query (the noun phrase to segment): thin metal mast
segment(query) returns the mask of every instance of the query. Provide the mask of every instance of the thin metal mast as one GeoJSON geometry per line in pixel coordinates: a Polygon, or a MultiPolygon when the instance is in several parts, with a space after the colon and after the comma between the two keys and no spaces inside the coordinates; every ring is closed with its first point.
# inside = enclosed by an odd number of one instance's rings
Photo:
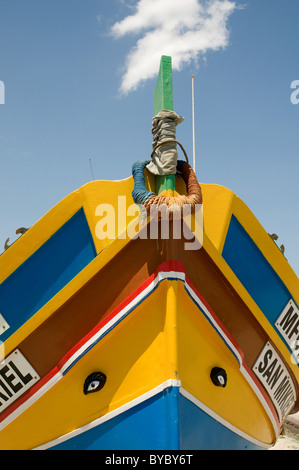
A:
{"type": "Polygon", "coordinates": [[[195,114],[194,95],[194,75],[192,75],[192,114],[193,132],[193,168],[194,174],[196,171],[196,164],[195,143],[195,114]]]}
{"type": "Polygon", "coordinates": [[[90,165],[92,177],[93,181],[95,179],[94,176],[92,165],[92,162],[90,157],[89,159],[90,165]]]}

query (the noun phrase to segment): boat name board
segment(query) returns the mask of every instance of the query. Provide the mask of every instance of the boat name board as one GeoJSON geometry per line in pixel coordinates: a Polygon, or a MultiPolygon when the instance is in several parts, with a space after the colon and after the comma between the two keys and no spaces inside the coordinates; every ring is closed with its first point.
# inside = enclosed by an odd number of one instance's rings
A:
{"type": "Polygon", "coordinates": [[[275,406],[279,416],[280,422],[286,417],[296,401],[296,391],[292,380],[284,363],[271,344],[267,342],[253,367],[253,370],[267,391],[275,406]]]}
{"type": "Polygon", "coordinates": [[[0,312],[0,335],[1,335],[11,327],[9,325],[6,321],[2,314],[0,312]]]}
{"type": "Polygon", "coordinates": [[[31,365],[19,350],[16,350],[5,359],[5,360],[0,363],[0,413],[4,411],[8,407],[25,392],[35,384],[40,378],[31,365]]]}
{"type": "Polygon", "coordinates": [[[287,304],[283,310],[275,323],[277,329],[286,342],[289,347],[293,353],[291,358],[295,360],[295,364],[299,362],[299,310],[293,300],[291,299],[287,304]]]}

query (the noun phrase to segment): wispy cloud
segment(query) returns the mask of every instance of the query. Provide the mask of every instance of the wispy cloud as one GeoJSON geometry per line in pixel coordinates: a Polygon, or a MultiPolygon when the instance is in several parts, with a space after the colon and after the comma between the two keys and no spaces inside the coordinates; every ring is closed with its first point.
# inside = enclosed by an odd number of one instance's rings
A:
{"type": "Polygon", "coordinates": [[[120,90],[125,94],[135,89],[143,82],[157,75],[161,55],[172,55],[173,70],[180,70],[192,61],[196,61],[210,50],[214,51],[227,47],[229,40],[228,19],[237,7],[236,2],[228,0],[136,0],[134,14],[127,16],[121,21],[114,24],[112,28],[112,33],[115,38],[120,38],[132,33],[139,37],[134,48],[128,53],[120,90]]]}

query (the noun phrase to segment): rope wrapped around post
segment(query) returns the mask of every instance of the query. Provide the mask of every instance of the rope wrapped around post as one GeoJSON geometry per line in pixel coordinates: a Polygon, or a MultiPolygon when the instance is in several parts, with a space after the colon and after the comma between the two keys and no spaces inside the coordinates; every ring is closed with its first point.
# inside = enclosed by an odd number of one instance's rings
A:
{"type": "Polygon", "coordinates": [[[134,189],[132,193],[133,199],[136,204],[142,206],[149,215],[151,208],[159,209],[163,205],[167,212],[171,213],[182,214],[184,205],[191,205],[191,212],[196,206],[202,204],[202,192],[196,176],[193,170],[189,164],[188,157],[182,145],[176,139],[176,126],[185,120],[173,111],[163,110],[158,113],[153,119],[153,125],[152,129],[153,139],[153,149],[151,155],[151,160],[137,162],[133,165],[132,172],[134,179],[134,189]],[[183,179],[186,185],[187,195],[182,195],[176,194],[174,190],[170,196],[167,191],[163,191],[158,195],[146,189],[144,172],[146,168],[151,174],[163,176],[179,174],[183,179]],[[178,160],[177,144],[180,146],[187,161],[178,160]]]}
{"type": "Polygon", "coordinates": [[[191,206],[191,209],[197,205],[202,203],[202,192],[196,176],[190,165],[186,162],[179,160],[177,162],[177,170],[181,175],[186,185],[187,195],[168,196],[163,194],[157,195],[154,193],[147,190],[145,186],[145,182],[144,171],[149,162],[145,161],[136,162],[133,166],[132,172],[134,179],[134,189],[132,193],[133,199],[136,204],[144,206],[148,214],[150,213],[151,206],[161,207],[162,205],[166,206],[169,212],[182,212],[183,206],[187,204],[191,206]]]}
{"type": "Polygon", "coordinates": [[[176,175],[176,167],[178,156],[176,144],[182,145],[176,141],[176,127],[185,120],[183,118],[173,111],[163,110],[158,113],[153,119],[152,124],[153,145],[153,150],[151,155],[152,161],[148,162],[147,169],[152,173],[156,175],[176,175]]]}

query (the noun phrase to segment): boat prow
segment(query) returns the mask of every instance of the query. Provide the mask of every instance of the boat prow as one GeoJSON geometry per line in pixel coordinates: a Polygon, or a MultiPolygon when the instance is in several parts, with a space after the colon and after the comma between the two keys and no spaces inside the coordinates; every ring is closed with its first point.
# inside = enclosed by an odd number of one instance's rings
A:
{"type": "Polygon", "coordinates": [[[186,165],[181,173],[167,180],[160,199],[155,193],[157,178],[146,167],[141,171],[144,181],[138,180],[138,195],[145,201],[141,213],[135,200],[136,181],[133,176],[122,181],[92,181],[66,197],[7,249],[0,257],[0,317],[2,361],[0,365],[0,449],[124,449],[128,450],[239,449],[266,449],[275,444],[287,415],[298,410],[298,384],[299,380],[297,347],[299,335],[299,280],[281,251],[246,205],[231,191],[221,186],[196,183],[186,165]],[[170,210],[153,217],[150,203],[153,199],[174,202],[170,210]],[[203,197],[203,204],[185,214],[179,203],[203,197]],[[175,184],[175,193],[171,194],[171,184],[175,184]]]}

